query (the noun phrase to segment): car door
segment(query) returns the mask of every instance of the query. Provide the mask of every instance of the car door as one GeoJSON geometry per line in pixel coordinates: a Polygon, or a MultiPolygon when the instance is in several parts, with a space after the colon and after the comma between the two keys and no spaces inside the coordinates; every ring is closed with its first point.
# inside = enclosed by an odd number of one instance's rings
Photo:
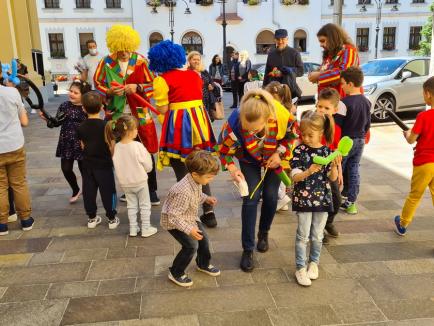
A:
{"type": "Polygon", "coordinates": [[[302,97],[313,97],[316,95],[317,91],[317,84],[315,84],[311,83],[308,79],[308,74],[312,71],[317,70],[319,69],[319,65],[312,63],[304,63],[304,72],[303,76],[297,78],[297,83],[300,88],[302,91],[302,97]]]}
{"type": "Polygon", "coordinates": [[[417,110],[421,109],[425,107],[422,90],[422,86],[426,79],[428,74],[428,64],[426,59],[417,59],[411,61],[406,64],[398,75],[397,86],[397,111],[402,111],[417,110]],[[410,72],[411,76],[405,80],[401,82],[402,74],[405,72],[410,72]]]}

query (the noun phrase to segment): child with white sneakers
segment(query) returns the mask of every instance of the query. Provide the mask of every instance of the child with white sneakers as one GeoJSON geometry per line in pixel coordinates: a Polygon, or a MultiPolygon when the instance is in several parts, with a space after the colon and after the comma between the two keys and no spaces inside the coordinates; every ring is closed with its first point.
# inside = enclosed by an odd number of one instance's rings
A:
{"type": "Polygon", "coordinates": [[[153,166],[150,154],[140,141],[136,141],[138,133],[138,122],[132,115],[124,115],[116,120],[112,120],[107,124],[106,131],[106,140],[112,148],[116,138],[121,140],[114,145],[113,154],[113,161],[116,175],[120,185],[125,193],[130,227],[130,236],[135,237],[141,231],[141,237],[149,237],[157,233],[157,229],[150,224],[151,206],[150,195],[148,187],[148,173],[152,171],[153,166]],[[139,228],[137,215],[140,211],[141,227],[139,228]]]}

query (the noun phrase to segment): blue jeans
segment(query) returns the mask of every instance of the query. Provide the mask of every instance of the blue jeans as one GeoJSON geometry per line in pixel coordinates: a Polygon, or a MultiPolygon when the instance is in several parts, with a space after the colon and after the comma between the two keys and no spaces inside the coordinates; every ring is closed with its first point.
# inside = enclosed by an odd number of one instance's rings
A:
{"type": "MultiPolygon", "coordinates": [[[[269,170],[266,175],[261,187],[256,191],[252,199],[250,199],[250,195],[243,198],[242,211],[242,246],[244,250],[253,250],[255,246],[255,229],[258,203],[262,192],[262,203],[259,227],[259,231],[269,232],[276,210],[278,197],[278,191],[280,183],[281,182],[278,176],[273,170],[269,170]]],[[[261,167],[257,164],[240,162],[240,167],[248,185],[249,194],[251,194],[261,179],[261,167]]]]}
{"type": "Polygon", "coordinates": [[[359,193],[360,179],[359,167],[365,143],[365,139],[361,138],[354,138],[353,141],[353,146],[348,156],[344,157],[342,163],[342,168],[344,172],[347,168],[348,178],[347,182],[348,186],[347,193],[349,202],[356,202],[359,193]]]}
{"type": "Polygon", "coordinates": [[[209,248],[209,243],[208,236],[201,222],[197,222],[198,227],[202,233],[203,237],[202,240],[195,240],[190,236],[183,232],[176,229],[169,230],[169,233],[181,244],[182,248],[177,255],[174,260],[171,267],[169,269],[171,273],[175,278],[180,277],[185,274],[185,270],[188,266],[193,258],[195,253],[197,252],[196,262],[198,267],[204,269],[208,267],[210,262],[211,256],[209,248]]]}
{"type": "Polygon", "coordinates": [[[306,266],[306,256],[307,246],[310,237],[311,242],[309,260],[309,262],[314,262],[319,264],[319,260],[321,251],[325,225],[327,220],[328,214],[327,212],[297,212],[298,224],[295,244],[296,264],[297,270],[306,266]]]}

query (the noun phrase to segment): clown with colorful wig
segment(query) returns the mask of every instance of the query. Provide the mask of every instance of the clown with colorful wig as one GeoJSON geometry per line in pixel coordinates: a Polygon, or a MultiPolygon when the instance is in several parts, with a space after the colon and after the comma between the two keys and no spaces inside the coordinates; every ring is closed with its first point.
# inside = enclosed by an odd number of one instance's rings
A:
{"type": "MultiPolygon", "coordinates": [[[[107,107],[106,118],[116,120],[122,115],[125,114],[133,115],[139,121],[138,136],[139,139],[151,154],[158,152],[158,140],[154,123],[147,107],[142,107],[134,95],[138,94],[146,100],[152,96],[152,84],[155,77],[148,67],[148,62],[145,57],[135,52],[138,48],[140,44],[140,37],[138,32],[129,26],[123,25],[114,25],[108,31],[106,35],[107,46],[111,53],[100,61],[96,70],[94,77],[95,89],[106,98],[107,107]]],[[[153,205],[158,205],[160,202],[156,192],[157,188],[157,183],[154,159],[152,158],[154,168],[148,175],[149,177],[148,182],[151,201],[153,205]]]]}
{"type": "MultiPolygon", "coordinates": [[[[202,102],[202,79],[196,71],[183,69],[186,62],[185,50],[179,45],[168,41],[163,41],[149,50],[150,70],[157,72],[159,76],[155,78],[153,83],[154,97],[158,110],[165,115],[161,133],[159,154],[157,166],[161,169],[165,166],[172,166],[178,182],[188,173],[184,162],[186,157],[192,152],[197,149],[213,152],[216,142],[208,114],[202,102]]],[[[199,218],[207,227],[215,227],[217,224],[212,206],[204,202],[203,207],[204,214],[199,218]]],[[[209,184],[203,187],[204,194],[211,195],[209,184]]]]}

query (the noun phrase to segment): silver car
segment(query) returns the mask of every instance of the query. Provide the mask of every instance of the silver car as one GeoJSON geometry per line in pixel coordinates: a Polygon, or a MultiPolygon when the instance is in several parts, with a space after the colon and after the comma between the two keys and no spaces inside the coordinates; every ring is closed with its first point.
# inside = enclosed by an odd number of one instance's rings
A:
{"type": "Polygon", "coordinates": [[[363,85],[365,96],[372,102],[372,121],[377,122],[382,122],[390,120],[386,110],[397,112],[425,110],[425,105],[422,90],[422,86],[428,77],[429,71],[430,59],[426,57],[395,57],[391,58],[383,58],[370,61],[361,66],[365,76],[363,85]]]}

